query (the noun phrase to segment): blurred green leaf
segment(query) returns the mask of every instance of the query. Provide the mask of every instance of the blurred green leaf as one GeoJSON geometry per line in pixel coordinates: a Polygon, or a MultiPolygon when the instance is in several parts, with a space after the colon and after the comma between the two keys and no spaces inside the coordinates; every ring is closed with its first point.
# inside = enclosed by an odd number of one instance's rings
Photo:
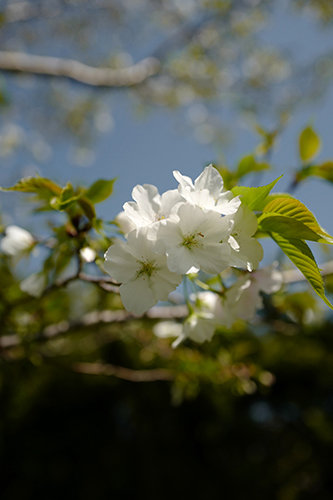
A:
{"type": "Polygon", "coordinates": [[[112,193],[113,189],[113,185],[116,179],[106,180],[100,179],[93,184],[85,193],[85,197],[89,199],[93,203],[99,203],[103,201],[109,197],[112,193]]]}
{"type": "Polygon", "coordinates": [[[269,184],[265,186],[257,187],[252,187],[236,186],[232,189],[232,193],[236,196],[241,195],[241,199],[242,203],[248,205],[251,210],[258,210],[262,206],[262,202],[266,199],[268,195],[277,182],[282,178],[282,175],[273,181],[269,184]]]}
{"type": "Polygon", "coordinates": [[[91,220],[95,219],[96,215],[95,209],[93,204],[90,199],[86,198],[85,196],[81,196],[79,199],[79,204],[81,207],[81,208],[88,219],[91,220]]]}
{"type": "Polygon", "coordinates": [[[0,190],[5,192],[12,191],[16,191],[29,193],[33,193],[37,194],[40,198],[44,199],[48,199],[52,196],[56,195],[59,196],[63,190],[60,186],[49,179],[45,178],[37,177],[26,177],[17,182],[14,186],[6,188],[0,187],[0,190]]]}
{"type": "Polygon", "coordinates": [[[237,168],[236,174],[238,178],[242,177],[252,172],[255,172],[269,169],[271,168],[269,164],[264,162],[262,163],[257,162],[256,157],[252,154],[243,157],[240,161],[237,168]]]}
{"type": "Polygon", "coordinates": [[[333,183],[333,162],[328,161],[320,165],[314,166],[309,166],[304,168],[297,172],[296,177],[297,181],[299,182],[309,177],[318,177],[329,181],[333,183]]]}
{"type": "Polygon", "coordinates": [[[288,197],[280,197],[271,201],[264,207],[262,215],[258,218],[258,222],[262,230],[282,234],[287,237],[305,239],[325,243],[333,244],[333,239],[318,223],[311,211],[303,204],[298,200],[288,197]]]}
{"type": "Polygon", "coordinates": [[[321,142],[320,138],[312,128],[313,127],[306,127],[302,132],[299,139],[299,150],[300,156],[303,162],[310,160],[316,156],[319,152],[321,146],[321,142]]]}
{"type": "Polygon", "coordinates": [[[280,234],[272,232],[271,236],[273,239],[302,273],[311,285],[320,298],[333,310],[333,307],[325,295],[323,280],[314,257],[309,247],[304,241],[293,238],[289,238],[280,234]]]}
{"type": "Polygon", "coordinates": [[[64,211],[71,207],[73,205],[80,199],[81,195],[77,195],[62,202],[60,197],[55,197],[51,199],[50,204],[53,208],[60,211],[64,211]]]}

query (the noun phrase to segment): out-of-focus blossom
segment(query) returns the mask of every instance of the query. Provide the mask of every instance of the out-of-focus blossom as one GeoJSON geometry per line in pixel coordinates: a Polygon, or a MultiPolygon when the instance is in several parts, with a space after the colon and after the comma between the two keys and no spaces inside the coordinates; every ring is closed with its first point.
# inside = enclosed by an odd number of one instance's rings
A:
{"type": "Polygon", "coordinates": [[[20,289],[25,292],[34,297],[39,298],[43,293],[45,289],[47,284],[47,280],[44,274],[40,273],[34,273],[29,276],[23,280],[20,284],[20,289]]]}
{"type": "Polygon", "coordinates": [[[85,247],[80,250],[80,256],[83,261],[88,263],[93,262],[96,258],[96,254],[95,250],[90,247],[85,247]]]}
{"type": "Polygon", "coordinates": [[[8,255],[12,256],[16,256],[20,254],[26,250],[33,245],[35,241],[31,233],[20,227],[15,225],[11,225],[6,228],[5,235],[2,239],[0,245],[3,252],[8,255]]]}

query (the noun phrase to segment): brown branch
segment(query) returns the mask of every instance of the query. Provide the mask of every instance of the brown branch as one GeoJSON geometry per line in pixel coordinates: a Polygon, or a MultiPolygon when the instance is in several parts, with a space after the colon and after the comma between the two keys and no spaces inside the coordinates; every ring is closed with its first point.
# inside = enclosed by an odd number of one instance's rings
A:
{"type": "Polygon", "coordinates": [[[89,66],[75,60],[33,55],[19,52],[0,51],[0,69],[7,71],[20,72],[52,76],[65,77],[93,86],[122,87],[127,87],[139,84],[160,71],[160,63],[158,59],[153,57],[148,57],[133,65],[126,68],[113,69],[105,68],[97,68],[89,66]]]}
{"type": "Polygon", "coordinates": [[[72,365],[72,369],[77,373],[93,375],[103,375],[112,376],[133,382],[150,382],[163,380],[165,381],[174,379],[175,375],[171,370],[163,369],[135,370],[113,365],[109,364],[93,363],[83,363],[77,362],[72,365]]]}
{"type": "MultiPolygon", "coordinates": [[[[188,313],[187,306],[183,305],[168,307],[156,307],[147,311],[145,315],[140,316],[122,309],[118,310],[111,310],[95,311],[86,314],[78,321],[69,322],[64,320],[56,324],[49,325],[37,336],[30,340],[30,342],[38,341],[39,342],[47,341],[58,336],[63,335],[71,331],[90,326],[96,326],[102,323],[110,324],[115,323],[121,323],[132,319],[136,319],[144,317],[154,319],[173,319],[186,317],[188,313]]],[[[8,349],[16,346],[22,344],[22,338],[15,334],[13,335],[7,335],[0,337],[0,349],[8,349]]]]}

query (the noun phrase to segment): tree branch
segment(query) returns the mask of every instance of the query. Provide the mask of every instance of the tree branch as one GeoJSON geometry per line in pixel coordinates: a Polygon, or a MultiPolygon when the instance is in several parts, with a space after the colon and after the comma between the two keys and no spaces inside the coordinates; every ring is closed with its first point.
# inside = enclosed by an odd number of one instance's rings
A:
{"type": "Polygon", "coordinates": [[[190,22],[181,26],[180,29],[167,38],[153,53],[152,56],[143,59],[137,63],[129,67],[116,69],[91,67],[75,60],[44,56],[39,56],[18,52],[0,51],[0,70],[69,78],[91,86],[122,87],[128,87],[138,85],[159,72],[162,66],[162,62],[170,51],[181,45],[188,43],[208,22],[217,20],[217,18],[222,18],[221,14],[217,15],[215,12],[209,14],[194,22],[190,22]]]}
{"type": "Polygon", "coordinates": [[[77,373],[93,375],[105,375],[112,376],[133,382],[150,382],[162,380],[172,380],[175,378],[175,374],[171,370],[163,369],[135,370],[113,365],[109,364],[93,363],[83,363],[77,362],[72,365],[72,369],[77,373]]]}
{"type": "MultiPolygon", "coordinates": [[[[31,341],[46,341],[76,329],[83,328],[104,323],[119,323],[127,321],[131,319],[145,318],[154,319],[180,319],[185,318],[188,314],[188,307],[184,304],[172,306],[156,306],[149,310],[143,315],[136,315],[123,309],[115,310],[94,311],[86,314],[78,321],[69,322],[67,321],[62,321],[56,324],[52,324],[45,327],[43,331],[31,341]]],[[[117,286],[112,278],[91,276],[80,273],[79,275],[68,279],[60,284],[59,286],[66,284],[74,279],[84,279],[85,281],[92,282],[104,287],[110,287],[112,292],[120,292],[117,286]]],[[[287,284],[306,280],[303,274],[297,269],[282,271],[283,278],[283,282],[287,284]]],[[[6,349],[14,347],[22,343],[22,339],[17,335],[5,335],[0,338],[0,349],[6,349]]],[[[333,273],[333,260],[319,266],[322,276],[328,275],[333,273]]]]}
{"type": "Polygon", "coordinates": [[[153,57],[148,57],[129,67],[117,69],[101,68],[97,68],[89,66],[75,60],[52,57],[40,56],[17,52],[0,51],[0,69],[7,71],[28,73],[52,76],[63,76],[93,86],[122,87],[126,87],[140,84],[148,78],[156,74],[160,69],[160,63],[158,59],[153,57]]]}

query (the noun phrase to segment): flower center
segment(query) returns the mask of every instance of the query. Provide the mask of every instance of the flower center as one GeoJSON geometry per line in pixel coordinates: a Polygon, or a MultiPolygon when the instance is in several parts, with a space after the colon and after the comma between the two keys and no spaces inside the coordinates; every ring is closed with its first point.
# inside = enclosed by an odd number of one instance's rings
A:
{"type": "Polygon", "coordinates": [[[156,269],[157,269],[156,261],[154,260],[150,262],[146,260],[147,261],[137,261],[141,266],[141,268],[137,271],[137,275],[136,277],[138,278],[144,275],[148,275],[148,277],[151,277],[156,269]]]}
{"type": "Polygon", "coordinates": [[[164,214],[160,211],[158,212],[156,212],[154,217],[156,222],[162,220],[166,218],[164,214]]]}
{"type": "Polygon", "coordinates": [[[199,242],[199,238],[197,237],[202,237],[203,239],[204,235],[200,232],[195,232],[193,233],[188,233],[184,235],[183,240],[181,244],[181,246],[185,246],[186,248],[190,249],[193,247],[197,247],[200,245],[202,245],[203,244],[199,242]]]}

